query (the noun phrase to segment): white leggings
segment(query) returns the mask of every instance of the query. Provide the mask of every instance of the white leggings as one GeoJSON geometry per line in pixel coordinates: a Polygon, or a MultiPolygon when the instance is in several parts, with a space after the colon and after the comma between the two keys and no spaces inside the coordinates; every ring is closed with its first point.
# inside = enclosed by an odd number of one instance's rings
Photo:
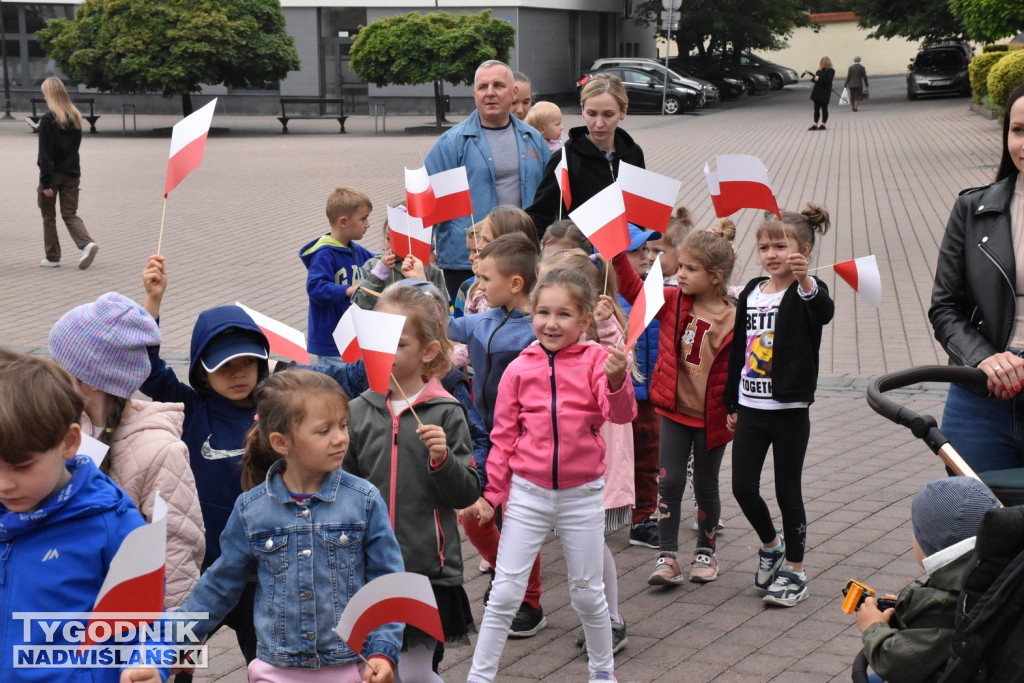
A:
{"type": "Polygon", "coordinates": [[[550,529],[558,530],[566,560],[571,603],[581,619],[586,637],[590,678],[601,672],[613,674],[614,664],[611,645],[611,626],[602,577],[604,566],[604,534],[603,477],[574,488],[551,490],[538,486],[513,474],[497,556],[494,581],[483,618],[468,680],[477,683],[493,683],[511,623],[523,599],[530,570],[550,529]]]}

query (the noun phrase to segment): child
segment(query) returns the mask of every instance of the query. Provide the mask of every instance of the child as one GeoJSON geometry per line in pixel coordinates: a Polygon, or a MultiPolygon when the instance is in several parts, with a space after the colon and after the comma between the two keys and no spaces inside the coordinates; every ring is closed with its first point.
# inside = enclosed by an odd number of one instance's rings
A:
{"type": "Polygon", "coordinates": [[[54,362],[0,349],[0,395],[6,397],[0,406],[0,567],[4,585],[0,593],[0,681],[92,681],[98,683],[117,683],[122,672],[113,668],[15,669],[15,647],[74,646],[67,638],[68,628],[58,628],[47,636],[36,620],[28,633],[23,632],[28,623],[13,618],[13,612],[61,612],[82,613],[91,612],[113,558],[127,534],[146,523],[125,494],[85,456],[76,456],[82,435],[78,420],[85,406],[69,375],[54,362]]]}
{"type": "MultiPolygon", "coordinates": [[[[185,412],[182,439],[189,448],[190,465],[195,478],[206,532],[205,569],[220,556],[220,538],[236,500],[241,493],[241,459],[246,435],[253,423],[256,410],[253,391],[258,381],[267,377],[269,343],[261,330],[243,310],[236,306],[223,306],[206,310],[199,314],[192,332],[188,384],[179,381],[174,371],[160,358],[158,345],[148,347],[152,371],[140,390],[155,400],[183,403],[185,412]]],[[[256,657],[256,640],[252,617],[252,601],[255,594],[255,583],[251,582],[225,623],[234,629],[242,652],[248,662],[256,657]]],[[[150,257],[143,274],[146,296],[144,308],[159,322],[160,309],[167,282],[164,257],[155,255],[150,257]]]]}
{"type": "Polygon", "coordinates": [[[551,224],[546,231],[541,244],[542,252],[578,249],[590,254],[594,252],[593,246],[579,228],[570,219],[562,219],[551,224]]]}
{"type": "Polygon", "coordinates": [[[535,103],[526,116],[525,122],[540,132],[547,143],[550,151],[554,152],[562,148],[562,137],[564,130],[562,124],[562,114],[560,109],[555,103],[545,101],[535,103]]]}
{"type": "MultiPolygon", "coordinates": [[[[658,487],[659,506],[658,521],[659,555],[648,581],[649,585],[674,585],[684,580],[677,558],[681,503],[686,486],[687,463],[692,447],[694,454],[694,483],[699,509],[699,530],[688,579],[699,583],[717,579],[716,535],[721,509],[718,480],[726,444],[731,440],[721,396],[724,390],[736,311],[726,296],[726,285],[735,261],[731,243],[735,232],[717,229],[689,232],[673,257],[679,264],[678,286],[664,286],[665,304],[655,316],[659,323],[658,355],[648,395],[661,419],[659,457],[661,476],[658,487]]],[[[622,283],[623,297],[634,302],[644,286],[625,253],[616,257],[614,264],[622,283]]]]}
{"type": "Polygon", "coordinates": [[[247,667],[250,682],[327,681],[390,683],[398,653],[401,626],[389,623],[370,632],[364,645],[365,668],[358,663],[357,655],[333,631],[348,602],[363,585],[385,574],[403,571],[402,559],[381,495],[370,483],[341,470],[349,443],[349,403],[337,383],[326,375],[306,370],[292,370],[270,376],[254,391],[259,418],[247,434],[244,461],[244,493],[238,497],[222,536],[222,554],[202,577],[181,611],[210,613],[193,631],[200,639],[211,633],[239,599],[251,571],[257,572],[257,607],[251,614],[257,636],[257,657],[247,667]]]}
{"type": "MultiPolygon", "coordinates": [[[[384,228],[384,250],[380,255],[370,258],[359,269],[357,279],[358,284],[351,297],[351,303],[364,309],[372,310],[384,288],[404,279],[411,278],[428,281],[434,284],[440,292],[446,292],[442,270],[431,264],[425,264],[414,256],[410,255],[400,262],[391,247],[389,224],[385,219],[384,228]]],[[[396,208],[404,213],[406,208],[400,205],[396,208]]],[[[443,297],[447,308],[447,293],[443,297]]]]}
{"type": "Polygon", "coordinates": [[[318,356],[321,363],[341,363],[340,354],[333,338],[333,332],[348,306],[359,281],[359,268],[374,255],[353,240],[362,238],[369,226],[369,215],[372,209],[372,203],[366,194],[352,187],[343,186],[335,188],[328,196],[326,212],[331,228],[330,232],[304,245],[299,251],[299,256],[308,271],[306,288],[309,299],[307,351],[318,356]]]}
{"type": "MultiPolygon", "coordinates": [[[[508,365],[535,339],[531,320],[527,312],[530,292],[536,281],[538,255],[532,241],[525,234],[508,234],[500,237],[485,247],[477,264],[480,286],[491,308],[485,312],[450,320],[448,334],[454,341],[467,344],[474,371],[474,401],[489,433],[493,425],[499,381],[508,365]]],[[[541,606],[540,563],[538,559],[531,572],[525,599],[512,624],[512,637],[531,637],[548,625],[541,606]]],[[[462,528],[471,542],[488,564],[494,567],[501,533],[493,521],[481,522],[461,517],[462,528]]]]}
{"type": "MultiPolygon", "coordinates": [[[[467,233],[467,243],[471,256],[471,263],[475,264],[479,262],[479,255],[486,246],[503,235],[519,233],[524,234],[533,243],[535,250],[539,251],[539,242],[532,222],[524,211],[516,207],[502,205],[495,208],[484,220],[473,226],[474,230],[467,233]],[[475,240],[475,245],[470,247],[470,240],[475,240]],[[477,252],[477,257],[473,257],[473,252],[477,252]]],[[[481,289],[478,276],[474,276],[461,286],[457,299],[461,296],[464,302],[463,311],[465,315],[483,312],[494,306],[489,304],[481,289]]]]}
{"type": "Polygon", "coordinates": [[[650,243],[650,249],[659,255],[665,284],[674,286],[676,282],[676,275],[679,265],[676,255],[676,251],[683,238],[694,226],[691,212],[685,207],[681,206],[676,209],[661,238],[650,243]]]}
{"type": "Polygon", "coordinates": [[[476,270],[480,252],[488,243],[482,235],[483,221],[468,226],[466,236],[466,244],[472,271],[474,275],[462,283],[458,289],[452,310],[454,317],[461,317],[466,314],[467,306],[471,313],[487,310],[486,300],[479,292],[479,288],[474,286],[476,282],[476,270]]]}
{"type": "Polygon", "coordinates": [[[626,380],[627,360],[623,352],[580,340],[591,325],[594,305],[588,281],[578,272],[561,268],[550,271],[537,287],[532,300],[534,330],[539,341],[526,349],[508,368],[501,380],[499,402],[504,408],[496,413],[488,469],[488,484],[483,498],[466,514],[490,520],[495,507],[505,501],[504,523],[492,591],[484,613],[469,680],[478,683],[493,682],[512,618],[526,588],[527,576],[550,529],[558,531],[566,557],[571,603],[583,622],[588,650],[590,680],[614,680],[611,625],[602,583],[603,503],[605,448],[597,430],[607,420],[624,425],[636,416],[632,384],[626,380]]]}
{"type": "MultiPolygon", "coordinates": [[[[368,390],[352,401],[351,452],[344,465],[347,471],[367,479],[379,489],[386,503],[407,571],[426,575],[431,581],[448,644],[469,644],[468,635],[474,628],[468,597],[463,587],[463,566],[455,510],[472,504],[480,495],[480,480],[472,466],[472,450],[465,408],[442,388],[439,380],[450,368],[450,343],[445,334],[445,310],[434,298],[414,287],[395,285],[384,291],[375,311],[407,316],[395,358],[389,395],[368,390]]],[[[434,671],[435,651],[444,646],[417,628],[406,627],[398,676],[403,681],[441,681],[434,671]]]]}
{"type": "Polygon", "coordinates": [[[929,681],[939,674],[948,657],[962,580],[971,558],[977,532],[986,511],[1000,506],[998,500],[982,482],[969,477],[950,477],[928,483],[915,495],[912,505],[912,539],[915,558],[931,576],[926,583],[915,582],[900,593],[894,609],[879,611],[875,598],[866,597],[857,614],[857,627],[861,632],[865,654],[871,667],[879,676],[891,681],[929,681]]]}
{"type": "Polygon", "coordinates": [[[83,430],[111,447],[100,468],[127,493],[147,521],[151,519],[157,492],[167,504],[167,546],[165,607],[172,609],[181,606],[198,579],[205,549],[203,521],[194,477],[189,467],[188,449],[180,439],[184,417],[183,404],[130,400],[152,370],[147,347],[160,344],[160,332],[153,318],[139,305],[119,293],[107,293],[94,302],[74,308],[59,319],[48,336],[51,357],[73,376],[73,381],[84,402],[83,430]]]}
{"type": "Polygon", "coordinates": [[[756,232],[760,264],[770,277],[758,277],[748,282],[738,297],[734,336],[738,341],[730,350],[727,385],[723,397],[728,413],[727,426],[734,431],[733,458],[733,494],[761,541],[755,587],[765,591],[765,603],[790,607],[808,596],[807,580],[803,568],[806,537],[806,519],[801,490],[802,468],[810,432],[809,405],[813,402],[818,372],[818,355],[823,326],[832,320],[835,306],[824,283],[808,274],[808,260],[817,234],[824,235],[830,226],[828,213],[822,207],[808,204],[801,213],[783,211],[781,221],[769,213],[756,232]],[[770,512],[759,492],[760,477],[769,445],[773,451],[776,494],[782,516],[784,538],[778,537],[770,512]]]}

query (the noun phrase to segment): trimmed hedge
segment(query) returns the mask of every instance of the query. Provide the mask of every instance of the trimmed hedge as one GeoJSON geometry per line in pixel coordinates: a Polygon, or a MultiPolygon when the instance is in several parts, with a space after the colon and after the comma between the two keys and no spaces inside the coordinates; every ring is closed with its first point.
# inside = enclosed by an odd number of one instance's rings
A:
{"type": "Polygon", "coordinates": [[[990,71],[994,65],[1007,56],[1007,52],[986,52],[974,57],[971,61],[969,67],[970,82],[973,90],[972,99],[972,103],[981,103],[983,97],[988,94],[988,78],[990,71]]]}
{"type": "Polygon", "coordinates": [[[1005,44],[994,44],[990,45],[985,45],[982,51],[983,53],[1002,52],[1006,52],[1010,48],[1005,44]]]}
{"type": "Polygon", "coordinates": [[[988,94],[992,101],[999,105],[1001,114],[1005,113],[1002,109],[1007,97],[1014,88],[1024,83],[1024,51],[1013,51],[997,62],[989,71],[987,84],[988,94]]]}

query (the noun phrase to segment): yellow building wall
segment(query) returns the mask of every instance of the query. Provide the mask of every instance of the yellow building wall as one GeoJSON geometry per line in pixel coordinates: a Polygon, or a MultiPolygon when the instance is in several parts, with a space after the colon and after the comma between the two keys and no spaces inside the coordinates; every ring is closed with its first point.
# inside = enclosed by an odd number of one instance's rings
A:
{"type": "Polygon", "coordinates": [[[902,38],[876,40],[868,37],[869,30],[858,28],[856,21],[841,21],[822,24],[821,30],[816,33],[810,28],[804,27],[795,29],[787,48],[776,52],[758,52],[765,58],[794,69],[799,73],[805,70],[815,71],[822,56],[829,56],[839,77],[845,77],[846,70],[856,56],[860,56],[869,78],[874,75],[880,76],[906,73],[907,66],[919,49],[920,41],[912,41],[902,38]]]}

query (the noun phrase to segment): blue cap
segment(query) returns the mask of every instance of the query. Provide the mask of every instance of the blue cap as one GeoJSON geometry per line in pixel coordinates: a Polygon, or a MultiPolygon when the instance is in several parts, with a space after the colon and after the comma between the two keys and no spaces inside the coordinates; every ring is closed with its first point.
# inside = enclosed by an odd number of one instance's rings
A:
{"type": "Polygon", "coordinates": [[[629,222],[630,244],[627,250],[631,252],[640,248],[645,243],[649,241],[661,239],[662,234],[658,232],[644,229],[629,222]]]}
{"type": "Polygon", "coordinates": [[[209,373],[214,372],[229,361],[239,357],[252,357],[263,360],[268,359],[269,353],[262,336],[253,331],[232,327],[217,335],[204,348],[201,358],[202,367],[209,373]]]}

